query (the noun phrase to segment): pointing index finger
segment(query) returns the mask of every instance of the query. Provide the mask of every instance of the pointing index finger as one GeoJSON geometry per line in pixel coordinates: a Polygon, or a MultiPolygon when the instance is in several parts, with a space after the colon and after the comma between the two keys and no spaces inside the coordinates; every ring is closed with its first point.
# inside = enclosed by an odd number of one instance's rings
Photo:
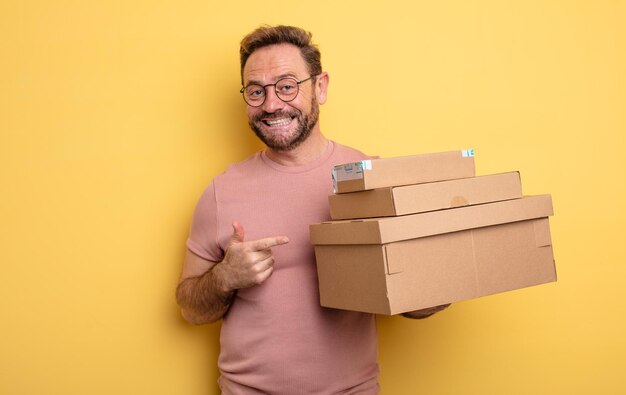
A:
{"type": "Polygon", "coordinates": [[[259,251],[263,250],[279,245],[285,244],[289,242],[288,237],[284,236],[277,236],[273,237],[269,237],[251,241],[245,243],[254,251],[259,251]]]}

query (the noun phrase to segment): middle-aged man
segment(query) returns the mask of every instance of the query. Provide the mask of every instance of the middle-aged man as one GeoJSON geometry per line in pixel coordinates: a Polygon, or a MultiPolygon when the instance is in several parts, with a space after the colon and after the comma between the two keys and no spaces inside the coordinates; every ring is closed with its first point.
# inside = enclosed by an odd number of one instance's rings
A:
{"type": "MultiPolygon", "coordinates": [[[[221,373],[218,381],[223,394],[378,394],[377,338],[375,316],[371,314],[324,308],[319,305],[318,283],[313,249],[309,242],[308,225],[329,219],[327,197],[333,191],[329,172],[333,165],[367,159],[363,153],[326,139],[321,133],[318,118],[320,105],[326,102],[330,75],[322,70],[319,50],[311,42],[311,34],[295,27],[278,26],[257,28],[242,40],[240,49],[242,90],[250,126],[267,147],[242,162],[230,166],[209,185],[196,206],[177,297],[183,315],[190,323],[201,324],[222,319],[218,365],[221,373]]],[[[424,318],[446,307],[439,307],[405,314],[413,318],[424,318]]]]}

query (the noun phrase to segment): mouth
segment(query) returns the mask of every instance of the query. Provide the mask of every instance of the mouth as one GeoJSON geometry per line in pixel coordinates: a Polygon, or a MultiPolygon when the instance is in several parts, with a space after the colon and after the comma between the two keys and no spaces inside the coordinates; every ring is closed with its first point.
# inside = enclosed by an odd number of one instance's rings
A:
{"type": "Polygon", "coordinates": [[[266,125],[272,127],[281,126],[285,126],[289,124],[295,117],[296,116],[288,116],[284,117],[275,119],[263,119],[262,122],[266,125]]]}

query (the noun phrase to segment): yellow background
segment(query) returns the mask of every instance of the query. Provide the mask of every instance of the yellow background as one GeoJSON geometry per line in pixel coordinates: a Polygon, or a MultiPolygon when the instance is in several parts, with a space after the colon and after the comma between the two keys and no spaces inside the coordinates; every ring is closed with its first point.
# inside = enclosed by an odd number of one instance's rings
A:
{"type": "Polygon", "coordinates": [[[311,1],[18,1],[0,1],[0,394],[215,394],[219,324],[193,328],[180,318],[173,298],[193,206],[212,177],[260,147],[247,127],[239,88],[238,41],[260,23],[300,25],[313,32],[331,80],[328,103],[322,108],[322,130],[331,138],[375,155],[392,156],[474,147],[478,174],[520,170],[525,194],[552,193],[556,214],[551,221],[559,281],[555,283],[459,303],[427,321],[412,321],[397,317],[379,317],[382,394],[626,394],[626,263],[624,227],[626,220],[626,3],[622,1],[311,1]]]}

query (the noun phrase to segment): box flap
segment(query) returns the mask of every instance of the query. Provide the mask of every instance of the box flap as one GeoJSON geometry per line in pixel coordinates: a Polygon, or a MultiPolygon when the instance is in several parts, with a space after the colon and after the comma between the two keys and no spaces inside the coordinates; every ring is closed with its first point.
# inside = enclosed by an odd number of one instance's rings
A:
{"type": "Polygon", "coordinates": [[[537,247],[543,247],[552,245],[549,224],[549,218],[540,218],[542,219],[537,219],[534,223],[535,238],[537,247]]]}
{"type": "Polygon", "coordinates": [[[320,292],[320,305],[329,307],[372,312],[382,314],[390,314],[389,301],[387,297],[388,291],[385,277],[384,266],[379,263],[385,258],[381,246],[370,245],[355,249],[351,246],[316,246],[315,251],[320,292]]]}
{"type": "Polygon", "coordinates": [[[457,231],[537,218],[547,217],[553,214],[551,195],[536,195],[510,200],[457,208],[396,217],[376,218],[353,221],[333,221],[321,224],[310,225],[310,239],[313,244],[383,244],[397,241],[429,236],[457,231]]]}
{"type": "Polygon", "coordinates": [[[377,221],[365,221],[358,220],[354,221],[331,221],[318,224],[314,224],[310,225],[310,240],[313,245],[338,244],[381,244],[379,225],[377,221]],[[368,243],[362,243],[362,240],[368,240],[368,243]]]}

